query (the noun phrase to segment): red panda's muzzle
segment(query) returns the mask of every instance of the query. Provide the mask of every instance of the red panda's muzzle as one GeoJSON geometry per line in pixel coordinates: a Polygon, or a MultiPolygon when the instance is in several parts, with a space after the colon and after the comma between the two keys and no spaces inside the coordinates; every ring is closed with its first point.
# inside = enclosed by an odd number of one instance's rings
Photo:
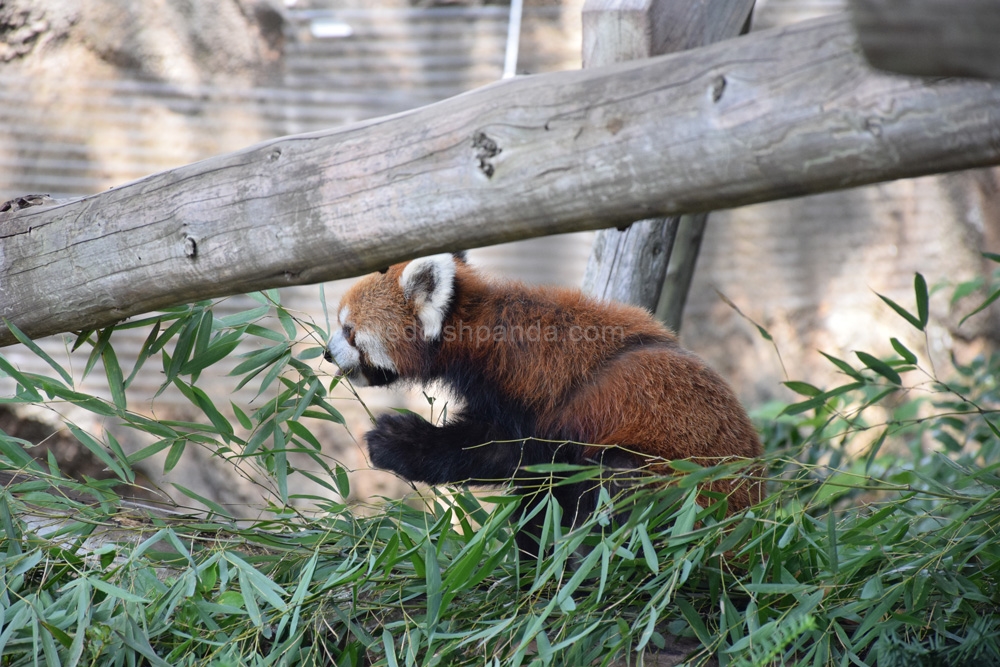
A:
{"type": "MultiPolygon", "coordinates": [[[[334,333],[331,337],[324,352],[324,359],[336,364],[341,369],[341,375],[351,381],[355,386],[384,386],[396,381],[399,377],[393,364],[383,353],[374,355],[375,359],[365,350],[363,345],[355,348],[341,330],[334,333]],[[375,365],[372,361],[381,362],[375,365]]],[[[361,343],[367,342],[365,336],[361,336],[361,343]]]]}

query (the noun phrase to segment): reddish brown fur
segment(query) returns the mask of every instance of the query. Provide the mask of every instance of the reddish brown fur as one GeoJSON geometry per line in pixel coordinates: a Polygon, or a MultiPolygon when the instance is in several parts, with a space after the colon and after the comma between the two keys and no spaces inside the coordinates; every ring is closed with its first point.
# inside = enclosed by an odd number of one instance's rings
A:
{"type": "MultiPolygon", "coordinates": [[[[575,290],[528,286],[515,282],[490,280],[463,262],[456,262],[455,289],[442,338],[438,344],[429,344],[419,335],[406,335],[406,326],[419,334],[420,326],[415,307],[405,299],[398,283],[405,264],[394,265],[384,274],[374,274],[359,281],[344,298],[358,327],[386,332],[387,348],[401,378],[427,382],[445,376],[452,367],[472,368],[486,385],[496,387],[501,395],[525,407],[535,418],[540,439],[560,433],[560,437],[594,445],[615,446],[653,458],[652,467],[666,473],[665,461],[689,458],[708,465],[733,457],[757,457],[761,452],[758,437],[741,404],[725,381],[696,356],[680,347],[674,334],[640,308],[594,300],[575,290]],[[475,338],[483,331],[523,332],[537,323],[539,332],[560,331],[559,340],[487,342],[475,338]],[[604,332],[593,340],[570,340],[572,326],[583,332],[604,332]]],[[[715,485],[715,490],[730,494],[729,510],[740,510],[760,499],[760,484],[746,480],[742,483],[715,485]]],[[[594,458],[600,447],[585,449],[584,459],[594,458]]]]}

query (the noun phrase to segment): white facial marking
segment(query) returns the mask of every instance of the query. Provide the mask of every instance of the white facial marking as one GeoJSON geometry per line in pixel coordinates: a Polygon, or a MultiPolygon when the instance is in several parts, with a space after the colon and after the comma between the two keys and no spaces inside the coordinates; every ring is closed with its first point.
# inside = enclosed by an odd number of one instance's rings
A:
{"type": "Polygon", "coordinates": [[[417,307],[417,314],[422,323],[424,340],[433,340],[440,337],[446,312],[454,290],[455,268],[455,259],[449,252],[413,260],[405,267],[400,278],[400,284],[407,299],[412,299],[417,307]]]}
{"type": "Polygon", "coordinates": [[[351,346],[340,329],[332,335],[328,344],[328,348],[333,357],[336,364],[343,370],[347,371],[357,367],[360,363],[360,355],[357,349],[351,346]]]}
{"type": "Polygon", "coordinates": [[[377,336],[369,332],[359,330],[355,332],[354,340],[358,349],[365,354],[370,365],[391,371],[396,374],[397,369],[386,348],[382,340],[377,336]]]}
{"type": "Polygon", "coordinates": [[[351,346],[341,330],[337,330],[331,337],[327,347],[337,365],[341,370],[343,375],[347,376],[355,386],[367,386],[368,382],[360,371],[360,355],[357,349],[351,346]]]}
{"type": "Polygon", "coordinates": [[[340,310],[338,316],[339,323],[342,325],[346,324],[350,314],[349,306],[345,305],[340,310]]]}

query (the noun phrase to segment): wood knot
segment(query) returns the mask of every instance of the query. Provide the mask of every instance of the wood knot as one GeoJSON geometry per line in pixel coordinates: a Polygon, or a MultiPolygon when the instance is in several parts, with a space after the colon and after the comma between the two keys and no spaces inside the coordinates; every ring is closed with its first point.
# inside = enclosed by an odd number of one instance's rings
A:
{"type": "Polygon", "coordinates": [[[882,122],[880,118],[876,117],[870,117],[864,120],[864,129],[875,138],[881,137],[882,133],[882,122]]]}
{"type": "Polygon", "coordinates": [[[720,102],[727,84],[725,77],[719,74],[712,82],[710,92],[713,102],[720,102]]]}
{"type": "Polygon", "coordinates": [[[47,194],[31,194],[6,201],[0,204],[0,212],[14,211],[36,206],[47,206],[59,203],[47,194]]]}
{"type": "Polygon", "coordinates": [[[197,254],[197,242],[195,238],[189,235],[184,238],[184,253],[186,257],[190,258],[194,258],[197,254]]]}
{"type": "Polygon", "coordinates": [[[489,161],[503,151],[495,141],[482,131],[479,131],[474,134],[472,141],[472,145],[476,152],[476,157],[479,169],[489,178],[495,173],[495,166],[489,161]]]}

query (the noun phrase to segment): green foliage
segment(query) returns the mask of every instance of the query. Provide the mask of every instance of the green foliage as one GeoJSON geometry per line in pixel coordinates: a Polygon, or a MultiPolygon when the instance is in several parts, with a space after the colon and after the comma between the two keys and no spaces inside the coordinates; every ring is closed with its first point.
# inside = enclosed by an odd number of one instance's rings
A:
{"type": "MultiPolygon", "coordinates": [[[[117,327],[149,329],[134,368],[121,369],[111,329],[81,334],[75,345],[92,349],[83,376],[102,364],[110,401],[76,390],[72,374],[14,331],[53,371],[52,377],[21,372],[0,355],[0,370],[17,388],[3,403],[72,405],[155,437],[155,443],[128,455],[109,432],[95,434],[69,423],[70,432],[114,473],[116,480],[77,482],[63,478],[54,461],[37,462],[24,452],[28,443],[0,433],[0,469],[24,473],[0,493],[0,665],[580,665],[641,664],[642,654],[689,641],[688,664],[755,665],[980,665],[1000,663],[1000,506],[999,357],[956,366],[956,378],[939,379],[917,351],[892,338],[893,358],[858,352],[856,362],[826,356],[845,378],[830,390],[799,381],[786,384],[804,400],[761,410],[770,493],[759,507],[727,518],[724,499],[698,490],[705,481],[742,474],[741,463],[703,469],[680,460],[668,486],[647,486],[615,498],[602,491],[599,511],[577,530],[562,528],[558,503],[539,505],[547,556],[531,563],[517,558],[514,536],[517,499],[506,495],[479,498],[466,490],[433,489],[423,507],[391,500],[374,513],[359,512],[339,501],[349,495],[347,472],[321,452],[315,421],[343,422],[328,401],[332,385],[311,366],[326,335],[319,326],[299,322],[270,293],[256,296],[258,308],[221,318],[204,302],[117,327]],[[177,490],[209,507],[209,517],[157,518],[145,524],[122,516],[112,484],[134,482],[133,465],[165,450],[165,469],[175,466],[189,446],[203,447],[228,460],[255,463],[273,480],[273,505],[267,518],[247,519],[178,485],[177,490]],[[129,407],[127,388],[139,372],[160,372],[203,416],[191,423],[156,419],[129,407]],[[233,354],[241,355],[232,373],[234,388],[252,386],[261,400],[255,407],[218,404],[198,386],[199,377],[233,354]],[[288,491],[292,474],[304,474],[330,491],[330,499],[304,498],[288,491]],[[288,454],[306,454],[310,469],[294,469],[288,454]],[[305,512],[290,503],[309,500],[317,511],[305,512]]],[[[916,313],[885,299],[907,324],[925,332],[929,319],[927,283],[919,275],[915,283],[916,313]]],[[[570,471],[576,480],[599,478],[597,468],[570,471]]],[[[566,473],[563,467],[539,466],[536,474],[566,473]]]]}

